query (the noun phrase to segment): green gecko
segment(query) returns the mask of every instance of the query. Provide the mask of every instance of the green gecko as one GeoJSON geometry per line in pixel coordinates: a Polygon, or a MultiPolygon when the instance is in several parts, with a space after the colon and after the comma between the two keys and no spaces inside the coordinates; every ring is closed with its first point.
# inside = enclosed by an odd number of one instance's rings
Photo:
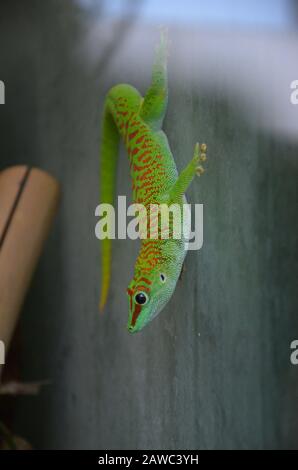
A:
{"type": "MultiPolygon", "coordinates": [[[[147,209],[152,204],[179,204],[180,209],[186,200],[184,194],[195,175],[201,175],[203,171],[202,162],[206,160],[206,144],[196,144],[193,158],[179,175],[165,134],[161,129],[167,106],[168,97],[167,76],[167,43],[166,38],[162,33],[153,68],[151,85],[143,98],[135,88],[127,84],[120,84],[111,88],[107,94],[104,107],[101,149],[101,202],[113,204],[116,170],[119,142],[121,136],[128,152],[133,186],[133,202],[143,204],[147,209]]],[[[186,251],[185,238],[175,239],[173,236],[163,240],[159,235],[157,239],[147,238],[142,240],[140,252],[135,265],[134,276],[127,289],[129,304],[128,330],[133,333],[139,331],[160,312],[171,298],[182,269],[186,251]]],[[[102,278],[100,310],[105,306],[109,290],[111,271],[111,239],[105,238],[102,242],[102,278]]]]}

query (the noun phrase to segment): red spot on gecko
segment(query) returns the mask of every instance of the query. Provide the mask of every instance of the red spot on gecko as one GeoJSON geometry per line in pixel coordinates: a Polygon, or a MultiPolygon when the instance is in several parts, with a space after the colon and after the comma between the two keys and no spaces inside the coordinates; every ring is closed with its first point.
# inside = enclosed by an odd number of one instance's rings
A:
{"type": "Polygon", "coordinates": [[[132,310],[132,306],[133,302],[132,299],[133,291],[129,288],[127,288],[127,292],[130,297],[130,310],[132,310]]]}
{"type": "Polygon", "coordinates": [[[146,148],[152,147],[153,146],[151,142],[149,141],[151,140],[146,139],[143,144],[142,147],[143,148],[145,149],[146,148]]]}
{"type": "Polygon", "coordinates": [[[138,292],[144,291],[149,293],[150,291],[149,287],[143,285],[139,285],[137,291],[138,292]]]}
{"type": "Polygon", "coordinates": [[[136,147],[131,151],[131,155],[137,155],[135,154],[139,152],[139,149],[140,148],[136,147]]]}
{"type": "Polygon", "coordinates": [[[151,282],[148,278],[141,277],[139,280],[139,282],[144,282],[150,285],[152,284],[152,280],[151,282]]]}
{"type": "Polygon", "coordinates": [[[133,131],[135,132],[130,133],[128,137],[129,140],[132,140],[138,133],[138,131],[133,131]]]}
{"type": "MultiPolygon", "coordinates": [[[[147,168],[150,168],[151,166],[151,164],[144,165],[142,166],[137,166],[135,163],[133,167],[134,171],[142,172],[141,171],[147,168]]],[[[151,172],[151,169],[150,170],[151,172]]]]}
{"type": "Polygon", "coordinates": [[[135,326],[136,321],[141,311],[141,305],[137,304],[136,303],[132,318],[131,325],[131,326],[135,326]]]}
{"type": "Polygon", "coordinates": [[[153,186],[152,182],[153,181],[151,180],[155,178],[153,177],[148,178],[150,177],[146,178],[149,180],[147,182],[146,180],[143,184],[142,182],[141,188],[144,188],[149,186],[153,186]]]}
{"type": "Polygon", "coordinates": [[[141,161],[143,157],[149,154],[150,153],[148,149],[147,151],[146,151],[139,155],[137,159],[139,160],[137,161],[141,161]]]}
{"type": "Polygon", "coordinates": [[[145,136],[146,135],[142,135],[137,139],[136,143],[138,144],[142,142],[144,140],[145,136]]]}
{"type": "Polygon", "coordinates": [[[147,174],[148,176],[152,171],[153,170],[149,169],[141,176],[140,180],[142,181],[146,179],[147,178],[147,174]]]}

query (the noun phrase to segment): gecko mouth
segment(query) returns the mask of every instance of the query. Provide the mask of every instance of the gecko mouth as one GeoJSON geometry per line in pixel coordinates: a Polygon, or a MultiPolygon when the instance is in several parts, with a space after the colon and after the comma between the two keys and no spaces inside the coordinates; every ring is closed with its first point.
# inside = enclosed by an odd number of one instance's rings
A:
{"type": "Polygon", "coordinates": [[[134,327],[135,326],[130,325],[129,327],[128,325],[128,331],[133,334],[138,332],[139,330],[134,327]]]}

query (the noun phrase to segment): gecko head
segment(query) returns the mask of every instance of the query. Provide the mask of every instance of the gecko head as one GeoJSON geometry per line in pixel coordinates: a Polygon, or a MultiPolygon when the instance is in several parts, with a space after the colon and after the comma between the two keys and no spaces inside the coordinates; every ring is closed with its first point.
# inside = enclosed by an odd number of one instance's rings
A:
{"type": "Polygon", "coordinates": [[[157,316],[167,303],[173,294],[177,280],[177,276],[170,275],[169,271],[162,268],[155,269],[149,273],[151,274],[138,274],[131,282],[127,290],[129,301],[129,314],[127,327],[129,332],[134,333],[143,329],[153,318],[157,316]]]}

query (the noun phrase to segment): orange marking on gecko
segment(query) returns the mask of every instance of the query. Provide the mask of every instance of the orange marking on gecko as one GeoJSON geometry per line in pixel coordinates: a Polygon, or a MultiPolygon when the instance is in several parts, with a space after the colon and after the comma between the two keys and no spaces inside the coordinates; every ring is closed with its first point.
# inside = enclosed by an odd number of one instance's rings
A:
{"type": "Polygon", "coordinates": [[[149,154],[150,152],[151,151],[147,150],[146,151],[139,155],[137,158],[138,161],[141,161],[143,157],[149,154]]]}
{"type": "Polygon", "coordinates": [[[144,291],[148,293],[150,292],[150,288],[148,286],[140,285],[142,284],[138,285],[138,287],[136,291],[137,292],[135,293],[144,291]]]}
{"type": "Polygon", "coordinates": [[[152,179],[154,179],[154,176],[149,177],[147,179],[149,180],[142,183],[140,189],[142,189],[148,187],[152,187],[152,179]]]}
{"type": "Polygon", "coordinates": [[[142,266],[142,271],[145,271],[149,273],[153,270],[152,269],[151,267],[142,266]]]}
{"type": "Polygon", "coordinates": [[[148,252],[149,253],[143,254],[141,255],[141,259],[145,261],[148,261],[146,260],[152,257],[157,259],[158,258],[160,254],[159,252],[155,250],[152,250],[148,252]]]}
{"type": "Polygon", "coordinates": [[[141,249],[142,251],[146,251],[149,247],[155,244],[155,241],[153,240],[149,240],[146,242],[147,243],[143,245],[141,249]]]}
{"type": "Polygon", "coordinates": [[[137,139],[136,144],[138,144],[142,142],[144,140],[145,136],[144,134],[142,135],[137,139]]]}
{"type": "Polygon", "coordinates": [[[131,151],[131,155],[133,156],[136,155],[139,151],[140,149],[137,147],[136,147],[131,151]]]}
{"type": "Polygon", "coordinates": [[[147,251],[141,251],[140,256],[147,256],[147,254],[151,252],[151,251],[155,249],[151,246],[146,247],[148,248],[147,251]]]}
{"type": "Polygon", "coordinates": [[[136,321],[141,311],[141,305],[137,304],[136,303],[132,318],[131,325],[131,326],[135,326],[136,321]]]}
{"type": "MultiPolygon", "coordinates": [[[[150,257],[154,255],[159,255],[159,252],[155,250],[152,250],[150,251],[146,254],[147,255],[142,258],[146,260],[150,257]]],[[[155,257],[151,258],[154,259],[158,259],[155,257]]]]}
{"type": "Polygon", "coordinates": [[[132,300],[133,292],[130,288],[127,288],[127,292],[130,297],[130,310],[132,310],[132,302],[133,304],[132,300]]]}
{"type": "Polygon", "coordinates": [[[136,171],[141,172],[141,171],[150,167],[152,166],[148,164],[149,165],[138,166],[135,164],[134,163],[133,170],[136,171]]]}
{"type": "MultiPolygon", "coordinates": [[[[136,179],[138,181],[150,180],[154,180],[155,178],[156,177],[152,175],[150,176],[145,176],[148,171],[151,173],[151,172],[150,168],[149,171],[148,169],[144,175],[138,175],[136,179]]],[[[140,189],[144,188],[143,187],[143,183],[140,184],[140,189]]]]}
{"type": "Polygon", "coordinates": [[[144,282],[150,285],[152,284],[152,280],[151,282],[149,279],[142,277],[139,279],[139,282],[144,282]]]}
{"type": "Polygon", "coordinates": [[[138,134],[138,131],[137,130],[133,132],[128,135],[128,139],[131,140],[138,134]]]}
{"type": "Polygon", "coordinates": [[[151,148],[153,147],[153,143],[148,139],[146,139],[143,144],[142,147],[142,148],[146,149],[144,148],[151,148]]]}
{"type": "Polygon", "coordinates": [[[152,173],[152,169],[153,168],[149,169],[140,177],[140,181],[142,181],[146,179],[147,175],[151,174],[152,173]]]}

